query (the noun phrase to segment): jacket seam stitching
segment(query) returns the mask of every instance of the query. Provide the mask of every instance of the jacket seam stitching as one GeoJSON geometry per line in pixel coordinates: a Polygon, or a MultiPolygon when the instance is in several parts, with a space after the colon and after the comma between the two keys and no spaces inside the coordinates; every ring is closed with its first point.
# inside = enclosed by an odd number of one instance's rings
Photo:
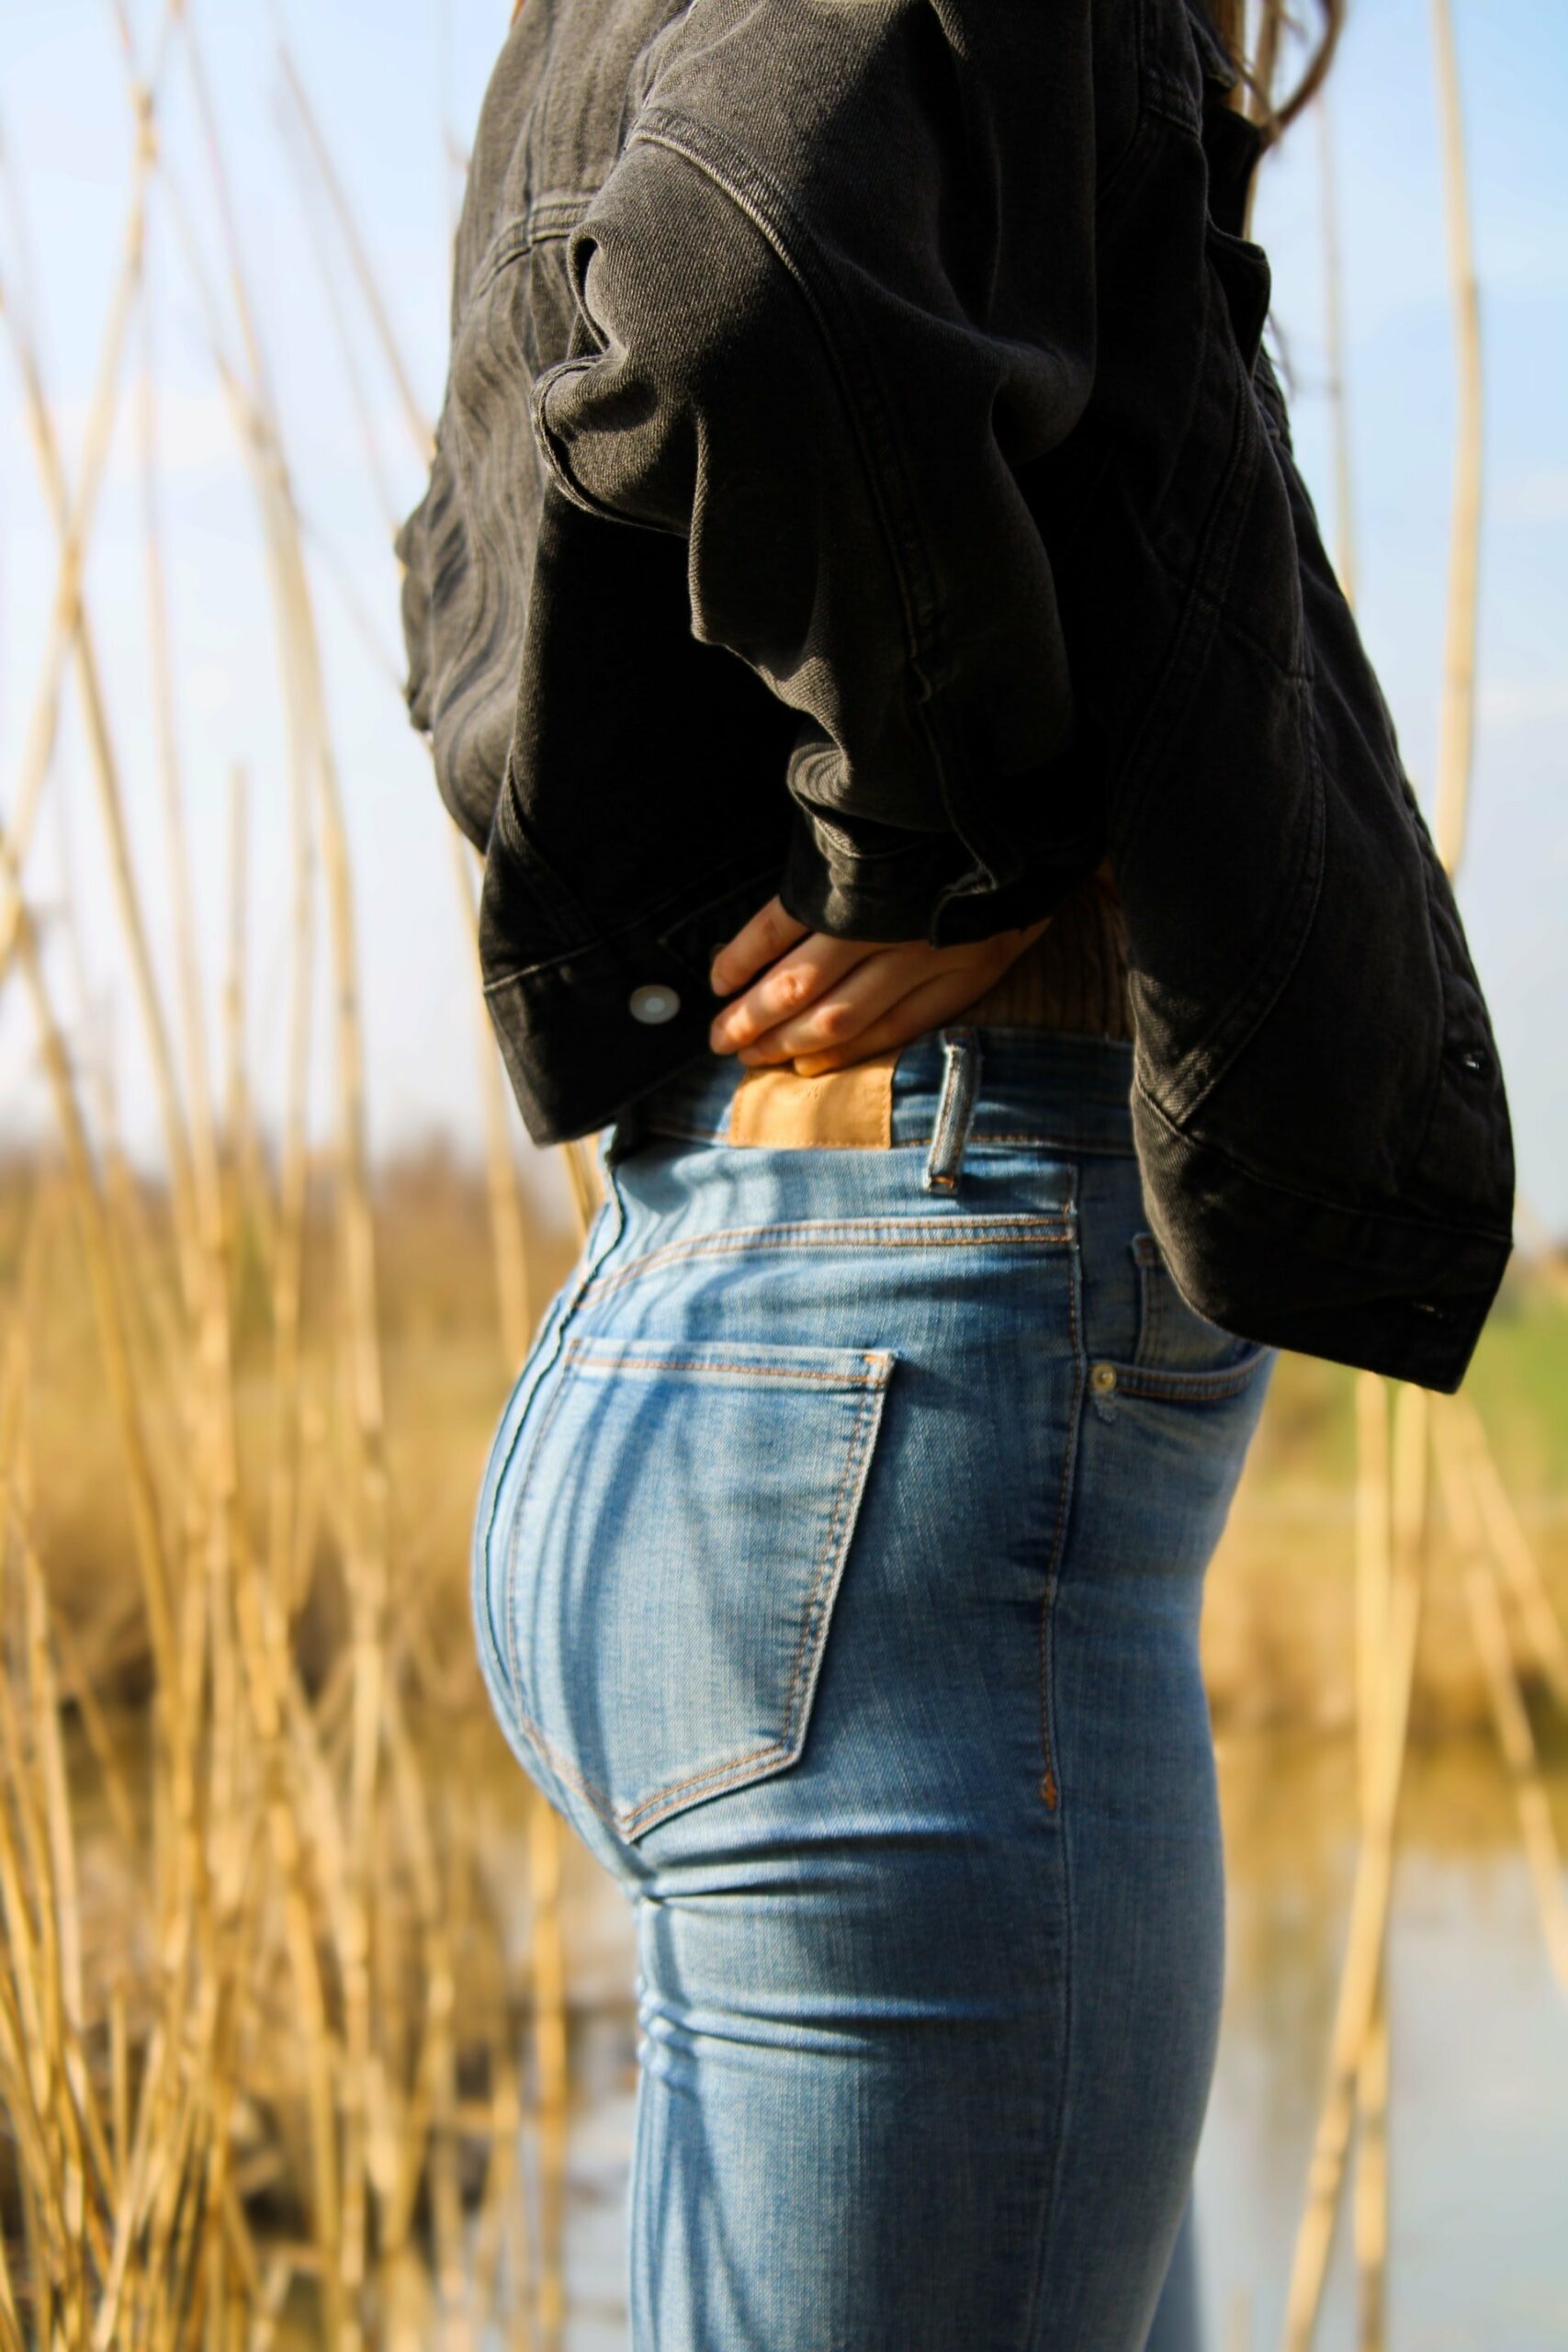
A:
{"type": "Polygon", "coordinates": [[[958,820],[954,792],[930,714],[935,679],[942,667],[941,619],[934,569],[923,542],[917,508],[897,455],[893,421],[868,352],[854,368],[827,312],[840,300],[830,268],[807,266],[802,254],[815,243],[785,197],[753,157],[708,126],[665,107],[646,114],[629,142],[663,146],[712,181],[765,240],[806,301],[840,389],[874,504],[905,620],[908,656],[916,688],[911,708],[931,760],[943,809],[953,831],[968,844],[958,820]],[[880,463],[872,442],[866,399],[869,390],[893,464],[880,463]],[[926,578],[922,584],[910,581],[908,555],[915,555],[926,578]],[[898,529],[889,501],[895,501],[904,529],[898,529]]]}
{"type": "MultiPolygon", "coordinates": [[[[1180,1121],[1192,1117],[1254,1039],[1286,989],[1306,950],[1321,898],[1325,861],[1326,809],[1325,786],[1313,716],[1308,713],[1303,730],[1312,797],[1308,839],[1285,915],[1284,947],[1261,960],[1246,985],[1226,1007],[1224,1015],[1184,1057],[1165,1091],[1172,1118],[1180,1121]]],[[[1277,941],[1281,928],[1277,921],[1274,929],[1277,941]]]]}
{"type": "MultiPolygon", "coordinates": [[[[637,916],[611,929],[588,933],[580,943],[561,949],[549,956],[486,978],[483,984],[485,995],[502,990],[524,979],[557,969],[561,966],[597,956],[628,939],[645,938],[660,918],[674,909],[674,921],[654,937],[667,954],[677,954],[667,944],[670,932],[697,918],[725,899],[776,874],[776,860],[752,866],[715,867],[709,876],[674,889],[637,916]],[[704,889],[706,894],[693,906],[685,903],[693,888],[704,889]],[[733,879],[718,880],[717,887],[707,890],[707,882],[732,872],[733,879]]],[[[539,854],[529,842],[528,853],[537,857],[539,854]]]]}
{"type": "Polygon", "coordinates": [[[1440,1216],[1413,1216],[1306,1190],[1255,1167],[1204,1134],[1189,1134],[1182,1124],[1172,1118],[1139,1079],[1134,1090],[1139,1100],[1170,1134],[1181,1141],[1213,1156],[1248,1183],[1334,1216],[1373,1224],[1415,1236],[1444,1235],[1463,1242],[1512,1243],[1511,1232],[1490,1225],[1461,1224],[1440,1216]]]}

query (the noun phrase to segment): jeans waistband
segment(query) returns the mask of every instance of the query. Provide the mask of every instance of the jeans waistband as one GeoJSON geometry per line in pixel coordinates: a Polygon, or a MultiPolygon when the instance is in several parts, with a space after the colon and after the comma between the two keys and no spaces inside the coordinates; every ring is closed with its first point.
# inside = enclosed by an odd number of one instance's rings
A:
{"type": "MultiPolygon", "coordinates": [[[[1134,1150],[1130,1102],[1134,1048],[1128,1043],[1029,1027],[969,1027],[960,1023],[924,1033],[899,1050],[891,1071],[891,1114],[886,1139],[892,1146],[941,1147],[943,1122],[960,1129],[956,1141],[998,1148],[1046,1148],[1066,1155],[1088,1153],[1131,1155],[1134,1150]]],[[[732,1098],[749,1072],[734,1057],[704,1053],[633,1105],[616,1125],[623,1144],[649,1132],[728,1144],[732,1098]]]]}

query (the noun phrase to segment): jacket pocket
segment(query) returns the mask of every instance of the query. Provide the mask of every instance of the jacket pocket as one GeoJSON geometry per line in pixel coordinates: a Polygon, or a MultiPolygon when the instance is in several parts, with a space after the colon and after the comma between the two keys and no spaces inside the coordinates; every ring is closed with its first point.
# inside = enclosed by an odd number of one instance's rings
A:
{"type": "Polygon", "coordinates": [[[802,1754],[835,1600],[847,1558],[895,1359],[882,1351],[586,1336],[570,1340],[536,1407],[535,1430],[512,1498],[502,1613],[515,1731],[534,1748],[570,1810],[582,1804],[627,1841],[693,1805],[787,1770],[802,1754]]]}

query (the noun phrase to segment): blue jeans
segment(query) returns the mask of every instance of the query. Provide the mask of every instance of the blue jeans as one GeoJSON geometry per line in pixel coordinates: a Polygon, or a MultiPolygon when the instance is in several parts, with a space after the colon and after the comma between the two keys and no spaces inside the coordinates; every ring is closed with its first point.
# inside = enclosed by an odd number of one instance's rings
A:
{"type": "MultiPolygon", "coordinates": [[[[894,1066],[890,1142],[873,1148],[734,1147],[725,1136],[737,1065],[707,1057],[611,1129],[600,1151],[608,1196],[525,1365],[493,1444],[476,1526],[473,1608],[488,1689],[518,1759],[626,1889],[638,1918],[641,2074],[633,2164],[630,2301],[637,2352],[1141,2352],[1182,2221],[1212,2072],[1222,1987],[1223,1870],[1211,1741],[1197,1648],[1202,1580],[1261,1405],[1271,1353],[1223,1333],[1185,1306],[1147,1230],[1129,1127],[1130,1049],[1034,1030],[956,1028],[919,1038],[894,1066]]],[[[1162,2345],[1192,2333],[1162,2313],[1162,2345]]]]}

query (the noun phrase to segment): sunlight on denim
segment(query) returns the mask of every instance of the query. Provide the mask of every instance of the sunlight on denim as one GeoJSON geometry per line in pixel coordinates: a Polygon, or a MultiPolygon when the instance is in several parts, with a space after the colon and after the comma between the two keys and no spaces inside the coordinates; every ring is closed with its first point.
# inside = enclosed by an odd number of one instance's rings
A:
{"type": "MultiPolygon", "coordinates": [[[[888,1148],[755,1148],[724,1140],[736,1065],[707,1057],[624,1118],[601,1150],[609,1195],[530,1352],[497,1433],[477,1518],[473,1600],[488,1689],[518,1759],[625,1887],[639,1921],[641,2075],[633,2168],[630,2300],[637,2352],[1131,2352],[1146,2341],[1183,2213],[1214,2057],[1224,1961],[1220,1831],[1197,1636],[1202,1582],[1261,1404],[1271,1357],[1189,1311],[1147,1231],[1126,1110],[1131,1049],[1027,1031],[957,1029],[919,1039],[897,1062],[888,1148]]],[[[1160,2352],[1192,2352],[1190,2265],[1175,2266],[1160,2352]]]]}

